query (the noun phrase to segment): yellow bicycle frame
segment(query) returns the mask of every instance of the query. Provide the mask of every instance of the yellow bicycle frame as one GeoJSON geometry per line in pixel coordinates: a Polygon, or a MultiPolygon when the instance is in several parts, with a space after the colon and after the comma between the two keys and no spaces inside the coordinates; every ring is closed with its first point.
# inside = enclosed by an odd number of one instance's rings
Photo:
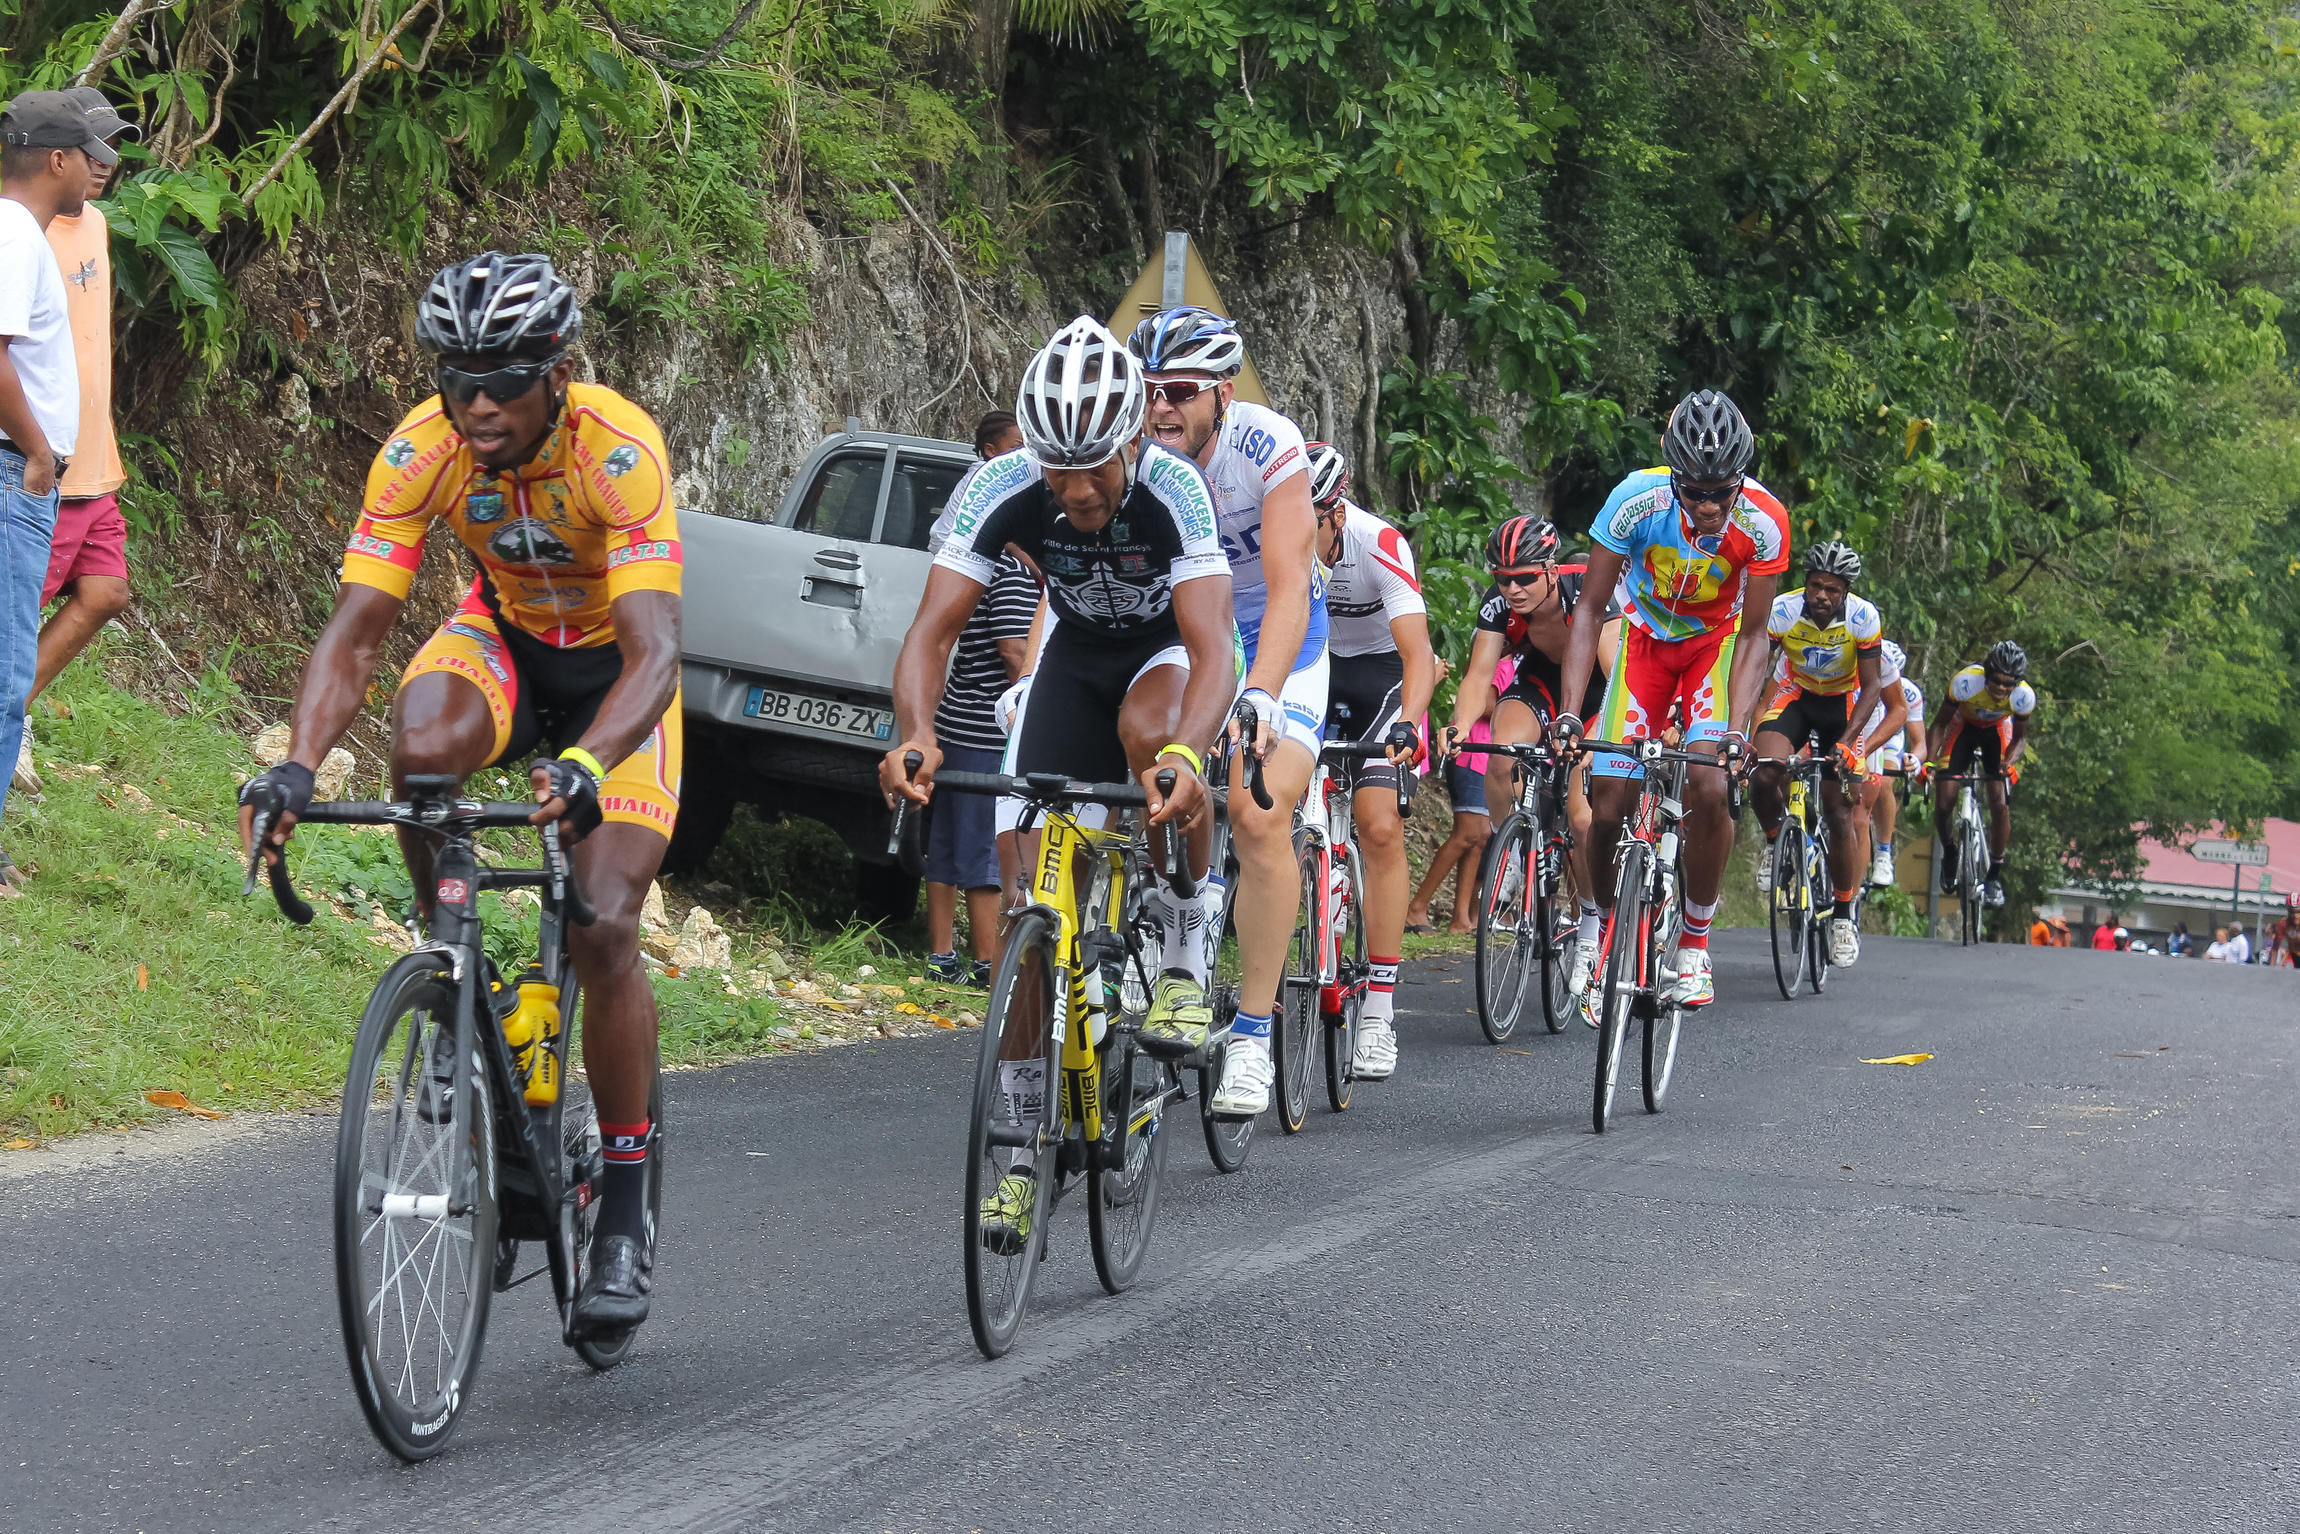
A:
{"type": "MultiPolygon", "coordinates": [[[[1125,851],[1132,841],[1129,833],[1083,827],[1069,815],[1049,813],[1039,829],[1040,845],[1031,885],[1032,907],[1050,918],[1056,930],[1055,1021],[1067,1101],[1089,1144],[1101,1139],[1102,1109],[1096,1043],[1089,1025],[1088,976],[1082,948],[1084,930],[1079,908],[1079,872],[1097,858],[1108,867],[1110,882],[1102,920],[1108,925],[1111,912],[1122,910],[1125,893],[1125,851]]],[[[1099,975],[1091,977],[1098,992],[1099,975]]]]}

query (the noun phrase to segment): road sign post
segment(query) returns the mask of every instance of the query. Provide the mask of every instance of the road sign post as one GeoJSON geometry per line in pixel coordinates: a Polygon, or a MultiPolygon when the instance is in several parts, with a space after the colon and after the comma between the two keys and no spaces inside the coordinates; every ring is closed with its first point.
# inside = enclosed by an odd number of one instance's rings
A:
{"type": "Polygon", "coordinates": [[[2268,861],[2268,848],[2261,842],[2241,842],[2218,838],[2198,838],[2187,850],[2200,861],[2232,865],[2231,919],[2234,925],[2241,928],[2242,871],[2245,866],[2265,866],[2268,861]]]}

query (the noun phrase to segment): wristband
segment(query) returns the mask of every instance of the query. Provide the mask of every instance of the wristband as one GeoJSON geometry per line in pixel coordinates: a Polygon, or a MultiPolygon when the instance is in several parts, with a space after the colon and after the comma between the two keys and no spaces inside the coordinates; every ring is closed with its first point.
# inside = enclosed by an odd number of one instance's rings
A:
{"type": "Polygon", "coordinates": [[[1176,755],[1188,762],[1192,768],[1194,775],[1203,776],[1203,761],[1199,754],[1190,748],[1178,742],[1173,742],[1162,747],[1157,754],[1161,756],[1176,755]]]}
{"type": "Polygon", "coordinates": [[[573,761],[590,772],[595,782],[603,783],[607,775],[606,771],[594,756],[580,747],[568,747],[560,753],[560,759],[573,761]]]}

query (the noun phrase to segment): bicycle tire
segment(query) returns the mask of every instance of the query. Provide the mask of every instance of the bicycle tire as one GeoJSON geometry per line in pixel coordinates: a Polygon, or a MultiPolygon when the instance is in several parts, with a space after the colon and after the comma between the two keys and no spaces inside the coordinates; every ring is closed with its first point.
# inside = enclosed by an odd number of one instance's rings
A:
{"type": "Polygon", "coordinates": [[[1983,892],[1988,851],[1987,836],[1976,815],[1966,826],[1965,844],[1960,869],[1960,911],[1963,946],[1976,946],[1982,941],[1985,927],[1983,892]]]}
{"type": "Polygon", "coordinates": [[[1286,969],[1281,978],[1273,1027],[1272,1050],[1276,1078],[1273,1099],[1282,1128],[1291,1135],[1306,1127],[1317,1036],[1324,1029],[1317,1002],[1323,893],[1319,886],[1316,847],[1307,828],[1296,832],[1295,841],[1301,898],[1286,969]]]}
{"type": "Polygon", "coordinates": [[[1808,927],[1806,949],[1807,973],[1812,992],[1816,997],[1824,993],[1831,966],[1826,925],[1834,914],[1834,885],[1828,862],[1829,850],[1825,823],[1807,843],[1807,883],[1808,927]]]}
{"type": "Polygon", "coordinates": [[[1771,862],[1771,892],[1767,900],[1773,966],[1777,984],[1784,1001],[1797,997],[1803,982],[1804,945],[1809,935],[1806,914],[1800,907],[1801,898],[1809,898],[1802,849],[1804,834],[1802,825],[1794,817],[1786,818],[1767,855],[1771,862]]]}
{"type": "Polygon", "coordinates": [[[1481,1030],[1489,1043],[1499,1046],[1512,1037],[1523,1007],[1528,956],[1524,898],[1531,871],[1530,855],[1535,831],[1531,821],[1514,810],[1485,845],[1478,874],[1474,966],[1477,1012],[1481,1030]]]}
{"type": "MultiPolygon", "coordinates": [[[[1674,987],[1665,993],[1657,988],[1652,1013],[1646,1018],[1643,1034],[1643,1062],[1642,1097],[1647,1114],[1657,1114],[1663,1110],[1679,1043],[1683,1009],[1674,999],[1674,987]]],[[[1658,974],[1663,961],[1672,953],[1681,934],[1683,873],[1681,863],[1676,872],[1676,891],[1656,915],[1649,962],[1653,973],[1658,974]]]]}
{"type": "Polygon", "coordinates": [[[1234,928],[1237,870],[1227,859],[1228,841],[1225,821],[1217,820],[1215,862],[1226,871],[1219,923],[1212,934],[1215,952],[1209,968],[1214,978],[1211,1000],[1213,1017],[1203,1065],[1196,1072],[1202,1132],[1210,1159],[1218,1172],[1235,1173],[1245,1164],[1255,1131],[1256,1118],[1217,1117],[1210,1108],[1222,1072],[1228,1032],[1235,1014],[1242,974],[1234,928]]]}
{"type": "Polygon", "coordinates": [[[1551,847],[1537,859],[1534,928],[1539,935],[1537,964],[1543,1020],[1549,1034],[1562,1033],[1573,1011],[1574,999],[1569,990],[1571,959],[1579,944],[1577,903],[1568,884],[1559,875],[1564,866],[1563,848],[1551,847]],[[1561,897],[1577,908],[1568,920],[1575,928],[1575,935],[1561,943],[1552,939],[1561,926],[1558,902],[1561,897]],[[1556,867],[1542,867],[1542,860],[1555,857],[1556,867]]]}
{"type": "MultiPolygon", "coordinates": [[[[1160,1204],[1166,1153],[1163,1119],[1170,1079],[1179,1081],[1173,1070],[1139,1051],[1128,1036],[1122,1036],[1110,1049],[1132,1081],[1128,1094],[1130,1116],[1136,1120],[1125,1135],[1126,1159],[1122,1169],[1092,1168],[1088,1180],[1089,1239],[1098,1279],[1109,1294],[1121,1294],[1135,1282],[1152,1237],[1160,1204]],[[1146,1114],[1138,1107],[1147,1098],[1155,1101],[1146,1114]]],[[[1116,1098],[1106,1087],[1102,1095],[1106,1115],[1116,1098]]]]}
{"type": "Polygon", "coordinates": [[[1342,1013],[1325,1016],[1325,1078],[1329,1107],[1336,1113],[1346,1111],[1352,1099],[1354,1082],[1354,1054],[1362,1019],[1366,986],[1370,974],[1363,900],[1363,868],[1355,842],[1345,845],[1349,893],[1342,933],[1338,942],[1338,974],[1343,994],[1342,1013]]]}
{"type": "Polygon", "coordinates": [[[1019,916],[1007,934],[986,1007],[970,1120],[963,1211],[963,1252],[969,1320],[978,1348],[986,1357],[997,1358],[1011,1347],[1025,1315],[1034,1275],[1045,1250],[1045,1230],[1051,1210],[1054,1169],[1061,1153],[1064,1087],[1054,1031],[1058,965],[1054,924],[1044,912],[1032,909],[1019,916]],[[1028,1231],[999,1251],[986,1235],[981,1208],[1013,1166],[1012,1148],[993,1143],[993,1129],[1036,1135],[1033,1203],[1028,1231]],[[1006,1100],[1001,1066],[1010,1026],[1037,1032],[1036,1054],[1020,1057],[1037,1064],[1044,1073],[1038,1125],[1021,1125],[1006,1100]]]}
{"type": "Polygon", "coordinates": [[[1640,959],[1639,927],[1645,900],[1644,858],[1650,855],[1649,846],[1633,837],[1620,842],[1617,894],[1606,954],[1592,1104],[1592,1132],[1605,1133],[1616,1093],[1622,1042],[1638,983],[1637,970],[1640,959]]]}
{"type": "MultiPolygon", "coordinates": [[[[646,1169],[646,1196],[649,1228],[655,1232],[659,1248],[661,1228],[661,1201],[665,1139],[661,1101],[660,1063],[658,1059],[656,1080],[650,1086],[649,1109],[651,1128],[646,1169]]],[[[628,1358],[640,1328],[630,1327],[613,1332],[598,1334],[579,1339],[573,1346],[579,1357],[595,1371],[605,1372],[628,1358]]],[[[590,1238],[597,1207],[595,1202],[577,1220],[576,1255],[579,1263],[588,1263],[590,1238]]],[[[563,1073],[561,1080],[571,1088],[572,1080],[563,1073]]]]}
{"type": "Polygon", "coordinates": [[[435,1042],[443,1025],[452,1031],[460,1004],[459,987],[441,954],[403,956],[380,979],[361,1018],[347,1071],[335,1159],[334,1232],[339,1317],[354,1387],[371,1429],[390,1453],[413,1463],[443,1449],[472,1396],[492,1296],[499,1218],[494,1102],[476,1050],[451,1032],[450,1109],[445,1123],[436,1122],[439,1094],[430,1078],[435,1042]],[[454,1227],[458,1202],[468,1211],[466,1228],[454,1227]],[[431,1376],[427,1393],[417,1394],[419,1370],[431,1376]],[[403,1287],[409,1280],[420,1286],[411,1307],[403,1287]],[[428,1245],[441,1260],[425,1262],[417,1255],[428,1245]],[[380,1151],[380,1162],[370,1175],[370,1151],[380,1151]],[[410,1238],[402,1226],[426,1226],[410,1238]]]}

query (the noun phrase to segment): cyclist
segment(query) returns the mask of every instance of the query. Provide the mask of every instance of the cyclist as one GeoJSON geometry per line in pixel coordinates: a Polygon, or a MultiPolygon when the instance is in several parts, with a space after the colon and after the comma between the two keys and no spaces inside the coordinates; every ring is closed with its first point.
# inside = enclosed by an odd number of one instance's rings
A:
{"type": "Polygon", "coordinates": [[[1394,997],[1410,889],[1398,792],[1411,794],[1420,744],[1415,723],[1426,711],[1438,675],[1414,555],[1400,531],[1348,499],[1348,465],[1343,454],[1324,442],[1309,443],[1309,489],[1319,529],[1318,557],[1325,565],[1332,659],[1329,710],[1346,740],[1384,739],[1388,757],[1361,766],[1352,807],[1365,866],[1364,908],[1371,975],[1353,1061],[1354,1075],[1369,1081],[1393,1075],[1398,1051],[1393,1019],[1394,997]]]}
{"type": "Polygon", "coordinates": [[[1251,710],[1271,808],[1262,810],[1249,793],[1234,792],[1228,801],[1241,877],[1234,910],[1242,973],[1231,1047],[1211,1107],[1219,1115],[1253,1115],[1266,1109],[1274,1076],[1269,1035],[1301,896],[1292,838],[1295,809],[1306,792],[1319,749],[1328,694],[1327,608],[1314,561],[1315,519],[1308,488],[1306,440],[1296,424],[1275,410],[1234,399],[1234,378],[1244,360],[1244,345],[1233,321],[1202,308],[1180,306],[1143,320],[1128,341],[1149,372],[1148,434],[1153,441],[1195,460],[1213,488],[1223,550],[1230,563],[1237,625],[1248,668],[1239,701],[1251,710]]]}
{"type": "MultiPolygon", "coordinates": [[[[1954,793],[1946,777],[1975,771],[1983,775],[1989,814],[1990,865],[1984,883],[1984,903],[1993,909],[2006,903],[2001,874],[2010,830],[2008,782],[2015,783],[2037,695],[2024,680],[2028,663],[2024,649],[2009,639],[1992,646],[1981,663],[1956,672],[1927,733],[1934,750],[1931,765],[1943,775],[1935,781],[1935,825],[1952,825],[1954,793]]],[[[1958,880],[1957,851],[1951,838],[1942,843],[1941,888],[1952,893],[1958,880]]]]}
{"type": "MultiPolygon", "coordinates": [[[[1447,732],[1450,750],[1467,740],[1476,721],[1491,710],[1492,740],[1503,743],[1539,742],[1558,713],[1567,656],[1585,588],[1586,564],[1558,565],[1559,535],[1553,522],[1522,514],[1505,520],[1489,535],[1484,556],[1493,580],[1479,601],[1472,650],[1447,732]],[[1495,695],[1496,668],[1506,660],[1514,667],[1510,682],[1495,695]]],[[[1567,810],[1573,833],[1572,869],[1580,894],[1579,921],[1570,989],[1578,995],[1594,967],[1599,933],[1599,908],[1592,896],[1587,850],[1591,815],[1582,771],[1569,777],[1567,810]]],[[[1514,757],[1486,755],[1485,796],[1490,818],[1496,825],[1515,808],[1520,770],[1514,757]]],[[[1609,599],[1594,619],[1598,632],[1593,655],[1608,662],[1619,642],[1620,611],[1609,599]]],[[[1601,665],[1586,662],[1573,693],[1600,679],[1601,665]]]]}
{"type": "Polygon", "coordinates": [[[1887,639],[1884,643],[1880,676],[1885,688],[1884,700],[1872,713],[1864,731],[1872,741],[1882,741],[1869,760],[1870,779],[1865,794],[1866,818],[1873,846],[1869,882],[1874,887],[1891,887],[1895,882],[1895,842],[1899,801],[1886,774],[1908,768],[1921,783],[1925,756],[1924,697],[1916,680],[1905,673],[1906,655],[1899,645],[1887,639]]]}
{"type": "MultiPolygon", "coordinates": [[[[530,762],[538,824],[559,820],[579,841],[572,856],[599,919],[567,934],[586,1002],[581,1043],[607,1161],[590,1264],[574,1306],[577,1331],[611,1332],[639,1324],[650,1310],[655,1235],[645,1199],[658,1012],[639,952],[639,912],[674,828],[681,774],[681,554],[669,457],[657,424],[637,405],[606,387],[575,382],[567,350],[582,331],[577,295],[545,256],[486,253],[440,270],[421,299],[416,339],[436,356],[439,393],[409,412],[378,453],[368,474],[363,513],[348,543],[335,610],[316,645],[298,693],[288,758],[243,789],[242,840],[258,808],[277,813],[276,849],[312,797],[314,770],[361,709],[384,641],[408,597],[430,525],[442,521],[480,565],[468,594],[407,667],[392,708],[391,774],[398,795],[412,774],[465,774],[527,755],[543,740],[560,749],[530,762]]],[[[423,917],[434,907],[429,839],[403,828],[400,842],[423,917]]]]}
{"type": "MultiPolygon", "coordinates": [[[[1789,523],[1782,503],[1746,473],[1755,453],[1753,434],[1738,408],[1722,393],[1703,389],[1673,408],[1662,436],[1665,466],[1632,473],[1614,488],[1599,516],[1586,579],[1603,591],[1627,574],[1630,605],[1606,692],[1601,739],[1624,740],[1659,734],[1675,703],[1683,714],[1686,749],[1706,755],[1739,754],[1764,686],[1768,650],[1763,637],[1778,578],[1789,562],[1789,523]]],[[[1699,1008],[1715,998],[1707,944],[1734,835],[1723,767],[1697,767],[1688,774],[1683,932],[1673,962],[1679,1003],[1699,1008]]],[[[1627,757],[1603,753],[1593,767],[1592,874],[1600,906],[1612,900],[1614,854],[1642,769],[1627,757]]],[[[1566,693],[1554,728],[1570,743],[1582,738],[1585,685],[1599,643],[1596,626],[1574,625],[1564,670],[1566,693]]],[[[1596,985],[1583,992],[1584,1019],[1596,1022],[1596,985]]]]}
{"type": "MultiPolygon", "coordinates": [[[[1836,899],[1829,923],[1830,963],[1842,967],[1858,962],[1858,924],[1852,907],[1862,881],[1863,851],[1854,812],[1864,793],[1863,781],[1874,742],[1889,737],[1865,728],[1850,738],[1846,730],[1884,704],[1881,670],[1882,624],[1876,607],[1851,591],[1861,572],[1861,558],[1848,544],[1833,540],[1814,545],[1805,554],[1806,585],[1773,602],[1768,627],[1779,676],[1756,730],[1755,748],[1759,757],[1788,758],[1802,753],[1809,739],[1834,756],[1835,771],[1820,797],[1830,836],[1829,873],[1836,899]]],[[[1751,773],[1752,795],[1768,848],[1777,840],[1786,814],[1787,768],[1762,762],[1751,773]]],[[[1760,852],[1756,881],[1760,893],[1771,893],[1772,860],[1760,852]]]]}
{"type": "MultiPolygon", "coordinates": [[[[1142,437],[1143,369],[1115,336],[1082,315],[1054,335],[1025,368],[1015,408],[1025,447],[990,462],[961,498],[898,659],[892,684],[900,743],[883,756],[878,777],[890,808],[899,794],[925,804],[942,757],[933,722],[951,652],[1012,544],[1046,574],[1053,620],[1013,727],[1015,773],[1053,772],[1096,783],[1139,779],[1148,792],[1152,825],[1182,825],[1194,875],[1206,875],[1212,826],[1200,777],[1202,754],[1219,732],[1234,692],[1230,576],[1217,536],[1213,498],[1196,464],[1142,437]],[[1178,774],[1171,798],[1161,796],[1154,779],[1167,768],[1178,774]],[[923,758],[915,777],[906,767],[910,752],[923,758]]],[[[1202,905],[1162,901],[1163,971],[1154,989],[1163,1006],[1144,1042],[1165,1047],[1203,1044],[1207,1017],[1202,905]]],[[[1029,1236],[1036,1186],[1027,1155],[1012,1167],[984,1208],[985,1239],[1016,1247],[1029,1236]]],[[[1045,1085],[1036,1040],[1017,1034],[1003,1083],[1018,1122],[1036,1122],[1045,1085]]],[[[1023,867],[1035,863],[1035,847],[1025,843],[1023,867]]]]}

